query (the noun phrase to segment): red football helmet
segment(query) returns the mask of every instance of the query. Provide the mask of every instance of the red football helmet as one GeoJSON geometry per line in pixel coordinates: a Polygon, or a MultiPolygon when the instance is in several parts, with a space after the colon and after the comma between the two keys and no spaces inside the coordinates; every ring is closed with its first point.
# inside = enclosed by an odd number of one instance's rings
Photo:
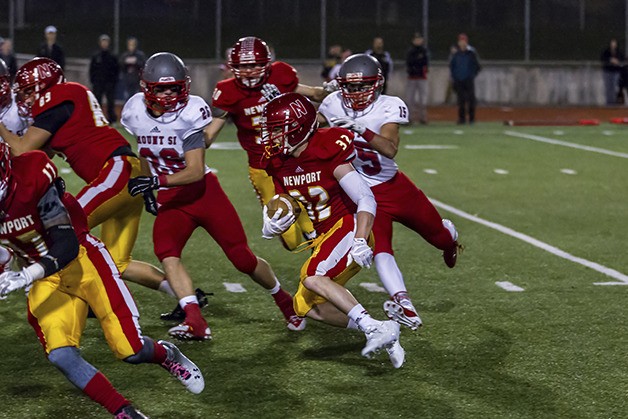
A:
{"type": "Polygon", "coordinates": [[[266,149],[264,153],[267,158],[279,154],[290,155],[299,146],[309,139],[318,126],[316,109],[306,97],[297,93],[285,93],[267,103],[263,110],[260,122],[262,133],[262,143],[266,149]]]}
{"type": "Polygon", "coordinates": [[[4,61],[0,58],[0,116],[4,115],[4,114],[9,108],[11,104],[12,99],[11,94],[11,90],[10,75],[7,67],[4,61]]]}
{"type": "Polygon", "coordinates": [[[32,103],[40,98],[45,91],[54,85],[65,82],[65,77],[62,68],[54,61],[48,58],[36,57],[21,66],[16,75],[13,88],[16,95],[16,102],[18,106],[18,111],[21,116],[30,116],[32,103]]]}
{"type": "Polygon", "coordinates": [[[181,59],[174,54],[166,52],[161,52],[153,55],[148,59],[142,71],[140,85],[145,97],[145,103],[148,108],[159,113],[170,112],[176,112],[185,107],[189,100],[191,79],[187,68],[181,59]],[[170,94],[163,92],[170,90],[170,94]]]}
{"type": "Polygon", "coordinates": [[[354,54],[346,59],[341,66],[337,79],[340,88],[344,106],[355,111],[363,111],[375,101],[380,95],[384,85],[384,79],[380,63],[372,56],[365,54],[354,54]]]}
{"type": "Polygon", "coordinates": [[[9,195],[11,183],[10,184],[11,172],[10,147],[3,141],[0,141],[0,202],[4,201],[5,198],[9,195]]]}
{"type": "Polygon", "coordinates": [[[234,75],[236,81],[241,87],[248,88],[255,88],[261,86],[267,79],[270,71],[271,63],[271,53],[267,43],[256,37],[245,37],[238,40],[232,48],[228,58],[228,66],[234,75]]]}

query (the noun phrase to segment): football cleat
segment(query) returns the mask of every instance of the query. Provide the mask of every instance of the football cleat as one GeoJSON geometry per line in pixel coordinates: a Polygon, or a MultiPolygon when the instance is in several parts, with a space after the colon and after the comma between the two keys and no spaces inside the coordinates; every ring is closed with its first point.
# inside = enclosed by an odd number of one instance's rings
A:
{"type": "Polygon", "coordinates": [[[305,318],[297,316],[298,315],[291,315],[287,320],[287,328],[292,331],[301,331],[305,329],[307,323],[305,318]]]}
{"type": "Polygon", "coordinates": [[[131,405],[128,405],[123,408],[119,410],[117,414],[115,415],[115,419],[149,419],[149,417],[144,414],[131,405]]]}
{"type": "MultiPolygon", "coordinates": [[[[184,311],[178,303],[175,308],[169,313],[164,313],[160,315],[160,320],[166,321],[181,322],[185,320],[186,315],[184,311]]],[[[207,295],[213,295],[213,293],[206,293],[199,288],[195,290],[196,299],[197,298],[200,310],[208,305],[207,295]]]]}
{"type": "Polygon", "coordinates": [[[405,350],[400,344],[399,339],[391,346],[386,348],[389,358],[394,368],[398,369],[402,367],[405,361],[405,350]]]}
{"type": "Polygon", "coordinates": [[[382,349],[387,349],[392,347],[399,338],[400,329],[399,324],[393,321],[378,321],[376,325],[367,328],[364,332],[366,336],[367,340],[365,347],[361,351],[362,357],[371,358],[382,349]]]}
{"type": "Polygon", "coordinates": [[[443,258],[446,265],[450,268],[452,268],[456,265],[458,253],[463,249],[457,242],[458,238],[458,233],[453,222],[447,219],[443,219],[442,222],[443,226],[448,230],[452,237],[453,241],[453,246],[443,251],[443,258]]]}
{"type": "Polygon", "coordinates": [[[388,318],[400,324],[408,327],[412,330],[416,330],[422,326],[422,322],[410,299],[405,296],[400,297],[396,294],[391,300],[384,302],[383,308],[388,318]]]}
{"type": "Polygon", "coordinates": [[[161,365],[183,384],[187,389],[189,391],[194,394],[200,394],[203,390],[205,385],[203,376],[199,368],[179,350],[177,346],[167,341],[160,340],[158,343],[165,347],[167,352],[167,358],[161,365]]]}
{"type": "Polygon", "coordinates": [[[186,320],[178,325],[170,328],[168,332],[170,336],[183,340],[211,340],[212,338],[211,331],[207,324],[195,326],[189,324],[186,320]]]}

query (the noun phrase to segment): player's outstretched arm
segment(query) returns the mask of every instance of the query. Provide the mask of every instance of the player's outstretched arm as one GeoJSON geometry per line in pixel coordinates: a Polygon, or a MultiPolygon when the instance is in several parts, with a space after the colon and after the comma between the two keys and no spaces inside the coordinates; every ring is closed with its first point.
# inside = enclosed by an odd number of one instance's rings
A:
{"type": "Polygon", "coordinates": [[[357,206],[357,225],[355,237],[360,238],[367,239],[372,229],[374,219],[376,212],[376,203],[373,193],[368,185],[354,168],[351,163],[346,163],[338,166],[334,171],[334,175],[342,188],[357,206]]]}
{"type": "Polygon", "coordinates": [[[10,146],[12,155],[18,156],[26,152],[43,148],[52,134],[46,130],[37,127],[31,126],[25,134],[21,137],[9,131],[3,123],[0,123],[0,135],[10,146]]]}
{"type": "Polygon", "coordinates": [[[330,93],[323,88],[324,87],[316,86],[317,87],[302,84],[298,84],[295,92],[307,97],[309,99],[316,102],[322,102],[325,97],[330,93]]]}
{"type": "Polygon", "coordinates": [[[213,120],[204,128],[203,133],[205,145],[205,148],[209,148],[211,146],[226,123],[227,113],[216,108],[212,108],[213,120]]]}

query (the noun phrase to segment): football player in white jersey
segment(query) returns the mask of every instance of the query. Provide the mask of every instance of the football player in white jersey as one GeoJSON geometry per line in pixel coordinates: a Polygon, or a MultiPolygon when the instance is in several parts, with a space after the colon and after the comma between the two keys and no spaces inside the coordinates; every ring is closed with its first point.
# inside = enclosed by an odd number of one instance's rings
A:
{"type": "Polygon", "coordinates": [[[182,60],[174,54],[164,52],[155,54],[146,61],[140,85],[143,91],[130,98],[123,108],[121,121],[127,130],[137,138],[144,175],[130,179],[128,187],[131,195],[144,194],[147,210],[157,216],[153,230],[154,252],[163,265],[172,287],[186,315],[184,322],[168,330],[171,335],[184,339],[203,340],[211,338],[211,332],[199,309],[197,298],[194,293],[191,279],[180,260],[183,248],[196,227],[203,227],[220,246],[234,266],[270,292],[283,314],[290,330],[303,330],[306,321],[295,315],[291,296],[282,289],[267,261],[255,256],[250,249],[240,220],[233,206],[222,189],[217,178],[205,164],[205,146],[203,130],[212,120],[210,107],[200,96],[189,95],[190,77],[182,60]],[[152,190],[159,190],[156,203],[152,194],[152,190]]]}
{"type": "Polygon", "coordinates": [[[0,121],[6,126],[8,130],[21,137],[33,121],[28,117],[22,117],[18,112],[18,107],[14,99],[14,95],[11,89],[10,74],[4,61],[0,58],[0,121]]]}
{"type": "Polygon", "coordinates": [[[445,263],[451,268],[455,265],[458,251],[457,232],[452,222],[441,218],[437,211],[427,198],[398,167],[394,160],[399,144],[399,125],[408,123],[408,110],[404,102],[397,97],[380,94],[384,81],[380,64],[371,56],[364,54],[356,54],[344,60],[337,78],[340,90],[326,97],[319,108],[320,120],[334,126],[346,128],[356,133],[354,140],[357,156],[353,163],[372,189],[379,209],[372,229],[375,236],[375,264],[381,280],[392,299],[384,304],[384,309],[389,317],[415,330],[423,323],[411,301],[401,273],[393,256],[392,241],[392,221],[399,222],[417,232],[429,243],[443,251],[445,263]]]}

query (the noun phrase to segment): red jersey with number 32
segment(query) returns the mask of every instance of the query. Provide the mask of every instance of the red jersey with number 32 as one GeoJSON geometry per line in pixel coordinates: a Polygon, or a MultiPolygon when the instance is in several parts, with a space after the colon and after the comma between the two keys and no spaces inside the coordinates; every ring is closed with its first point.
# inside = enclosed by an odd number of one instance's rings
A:
{"type": "Polygon", "coordinates": [[[95,179],[113,151],[120,147],[129,145],[123,136],[115,129],[109,126],[93,93],[81,84],[70,82],[55,85],[42,94],[32,107],[32,115],[35,120],[42,113],[65,102],[71,102],[74,107],[72,115],[51,137],[47,145],[55,152],[63,155],[76,173],[88,184],[95,179]]]}
{"type": "Polygon", "coordinates": [[[350,131],[340,128],[326,128],[317,130],[308,142],[307,148],[297,157],[276,156],[268,161],[265,168],[273,177],[277,192],[287,193],[302,203],[311,219],[318,234],[328,231],[339,219],[348,214],[355,214],[358,208],[341,187],[333,172],[338,166],[351,162],[355,156],[355,152],[352,141],[353,135],[350,131]]]}
{"type": "MultiPolygon", "coordinates": [[[[0,222],[0,243],[5,246],[11,247],[16,253],[31,263],[36,262],[48,253],[49,245],[46,241],[47,235],[41,220],[37,204],[52,186],[57,176],[57,169],[45,153],[37,150],[12,158],[11,191],[7,198],[0,204],[5,215],[0,222]]],[[[81,244],[85,243],[88,232],[86,216],[75,198],[66,192],[61,200],[68,211],[76,234],[81,244]]]]}
{"type": "MultiPolygon", "coordinates": [[[[260,143],[260,134],[259,119],[267,100],[262,96],[261,87],[254,89],[247,89],[239,86],[233,78],[218,82],[212,96],[212,106],[228,112],[237,128],[237,137],[242,147],[247,151],[249,167],[261,169],[264,150],[260,143]]],[[[278,61],[272,63],[269,76],[265,83],[275,85],[281,94],[295,91],[299,82],[296,70],[287,63],[278,61]]]]}

